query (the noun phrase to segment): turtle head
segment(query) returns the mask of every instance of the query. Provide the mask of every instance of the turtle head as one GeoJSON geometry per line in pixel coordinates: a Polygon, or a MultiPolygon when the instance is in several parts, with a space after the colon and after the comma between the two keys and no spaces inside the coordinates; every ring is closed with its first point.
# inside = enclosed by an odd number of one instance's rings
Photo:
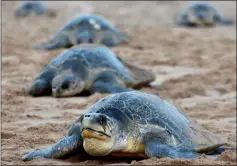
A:
{"type": "Polygon", "coordinates": [[[52,95],[55,97],[63,97],[72,96],[78,94],[83,91],[84,87],[84,81],[78,77],[72,74],[73,75],[66,75],[62,74],[55,77],[52,82],[52,95]]]}
{"type": "Polygon", "coordinates": [[[98,113],[89,113],[85,114],[81,121],[82,126],[81,131],[81,135],[83,139],[83,146],[86,152],[92,156],[104,156],[108,154],[112,151],[114,146],[117,141],[119,132],[118,126],[116,120],[106,115],[98,113]]]}
{"type": "Polygon", "coordinates": [[[93,43],[93,38],[91,34],[87,29],[86,31],[84,31],[80,33],[78,33],[77,38],[77,43],[93,43]]]}

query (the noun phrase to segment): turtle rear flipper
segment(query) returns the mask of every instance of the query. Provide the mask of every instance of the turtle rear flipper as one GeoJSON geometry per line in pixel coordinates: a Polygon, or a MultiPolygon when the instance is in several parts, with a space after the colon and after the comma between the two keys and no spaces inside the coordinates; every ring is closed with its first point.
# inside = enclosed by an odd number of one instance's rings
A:
{"type": "Polygon", "coordinates": [[[217,148],[213,151],[209,152],[206,156],[207,159],[217,159],[220,155],[221,153],[227,150],[236,150],[236,148],[235,147],[225,146],[225,145],[217,148]]]}
{"type": "Polygon", "coordinates": [[[164,144],[157,140],[150,140],[146,142],[145,143],[145,152],[147,156],[152,157],[157,157],[161,158],[164,157],[177,158],[181,158],[190,159],[195,158],[200,156],[200,154],[180,148],[178,148],[172,147],[166,144],[164,144]]]}
{"type": "Polygon", "coordinates": [[[71,44],[70,44],[69,40],[65,39],[62,40],[61,40],[54,42],[50,42],[46,44],[37,45],[33,45],[32,48],[38,50],[51,50],[60,48],[65,47],[69,47],[73,45],[71,44]]]}
{"type": "Polygon", "coordinates": [[[223,152],[227,150],[236,150],[236,147],[226,146],[228,145],[224,145],[222,146],[221,146],[214,150],[212,154],[221,154],[223,152]]]}
{"type": "Polygon", "coordinates": [[[199,153],[204,153],[208,152],[213,151],[222,146],[227,144],[227,142],[221,137],[217,135],[210,132],[199,125],[194,121],[189,119],[190,125],[192,128],[194,136],[192,137],[192,141],[195,147],[195,151],[199,153]]]}
{"type": "Polygon", "coordinates": [[[144,86],[148,86],[150,82],[154,81],[155,80],[155,76],[153,72],[145,69],[140,69],[142,68],[136,67],[136,66],[129,63],[119,57],[118,58],[128,70],[131,75],[137,82],[133,87],[134,88],[138,88],[138,89],[144,86]]]}

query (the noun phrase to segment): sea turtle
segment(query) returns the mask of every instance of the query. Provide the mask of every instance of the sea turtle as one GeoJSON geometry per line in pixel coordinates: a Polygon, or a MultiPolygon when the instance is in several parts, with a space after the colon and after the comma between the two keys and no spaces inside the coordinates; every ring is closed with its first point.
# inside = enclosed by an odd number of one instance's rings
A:
{"type": "Polygon", "coordinates": [[[45,3],[41,1],[26,1],[24,2],[20,5],[21,6],[17,8],[15,12],[15,16],[19,17],[23,17],[28,16],[33,14],[38,15],[42,15],[46,14],[44,15],[54,16],[56,15],[55,10],[54,12],[51,8],[50,10],[45,3]]]}
{"type": "Polygon", "coordinates": [[[209,153],[210,154],[223,145],[227,144],[223,138],[208,131],[199,125],[187,116],[165,100],[161,99],[159,96],[137,91],[130,91],[110,95],[101,99],[91,107],[72,124],[67,136],[63,138],[55,144],[48,148],[34,151],[27,154],[22,158],[24,161],[29,160],[39,156],[47,158],[62,158],[76,152],[81,153],[77,149],[83,147],[86,153],[92,156],[104,156],[108,155],[113,156],[128,156],[133,157],[137,156],[144,157],[151,157],[190,158],[195,158],[201,155],[199,153],[209,153]]]}
{"type": "Polygon", "coordinates": [[[103,45],[84,43],[73,47],[63,52],[45,66],[38,76],[35,79],[34,83],[30,87],[25,89],[25,92],[33,96],[39,96],[53,94],[54,97],[71,96],[79,94],[84,91],[91,92],[114,93],[132,90],[131,88],[140,88],[144,86],[148,86],[155,78],[154,74],[147,70],[139,68],[134,65],[130,64],[122,59],[118,57],[107,47],[103,45]]]}
{"type": "Polygon", "coordinates": [[[74,45],[82,43],[88,43],[103,44],[110,47],[115,46],[123,42],[128,42],[129,38],[125,33],[121,32],[118,30],[109,22],[103,17],[99,15],[81,15],[71,20],[58,32],[51,38],[47,44],[38,45],[34,45],[33,48],[35,49],[50,50],[60,48],[68,48],[74,45]]]}
{"type": "Polygon", "coordinates": [[[233,21],[232,20],[224,19],[223,17],[217,9],[210,4],[205,2],[194,2],[190,4],[187,7],[182,10],[178,16],[177,20],[179,25],[184,26],[211,26],[219,24],[229,25],[233,24],[233,21]]]}

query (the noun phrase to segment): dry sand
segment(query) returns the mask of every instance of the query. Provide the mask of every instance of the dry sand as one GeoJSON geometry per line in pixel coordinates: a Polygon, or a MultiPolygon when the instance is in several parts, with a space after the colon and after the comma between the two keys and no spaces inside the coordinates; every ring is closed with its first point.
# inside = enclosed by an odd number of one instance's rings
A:
{"type": "MultiPolygon", "coordinates": [[[[63,49],[48,52],[44,51],[36,51],[31,49],[32,44],[38,44],[46,41],[70,19],[83,13],[91,13],[102,14],[118,27],[132,36],[130,44],[112,48],[118,55],[139,66],[153,70],[158,78],[152,84],[152,88],[143,88],[141,91],[157,94],[166,99],[209,130],[226,138],[232,145],[236,147],[236,25],[227,27],[223,26],[208,28],[192,29],[177,27],[172,24],[174,18],[177,13],[187,2],[168,1],[152,2],[47,2],[51,8],[57,11],[57,17],[51,18],[46,16],[38,17],[34,16],[21,19],[16,19],[13,14],[19,2],[2,2],[2,109],[1,118],[2,126],[1,134],[2,144],[2,164],[51,164],[55,165],[66,164],[104,164],[108,163],[141,164],[167,164],[171,165],[178,164],[186,165],[193,164],[209,164],[216,165],[223,164],[228,165],[232,164],[236,165],[236,151],[226,151],[216,159],[206,159],[205,155],[197,159],[192,160],[174,159],[165,158],[161,159],[133,160],[123,160],[118,161],[107,159],[92,159],[76,157],[72,157],[66,160],[59,160],[38,158],[28,162],[21,161],[21,157],[28,152],[35,149],[50,146],[66,134],[68,125],[72,122],[90,106],[104,96],[98,93],[88,97],[61,98],[57,99],[50,97],[33,98],[24,96],[23,88],[31,83],[43,66],[63,50],[63,49]]],[[[213,4],[221,10],[226,17],[236,20],[236,2],[213,2],[213,4]]]]}

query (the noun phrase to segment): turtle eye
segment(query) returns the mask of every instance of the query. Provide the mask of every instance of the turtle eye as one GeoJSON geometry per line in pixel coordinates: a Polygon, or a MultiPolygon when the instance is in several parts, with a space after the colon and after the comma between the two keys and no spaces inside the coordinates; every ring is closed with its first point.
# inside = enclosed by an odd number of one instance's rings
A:
{"type": "Polygon", "coordinates": [[[69,85],[75,84],[75,80],[74,77],[69,77],[65,78],[63,83],[62,84],[61,88],[63,89],[67,89],[71,86],[69,85]]]}
{"type": "Polygon", "coordinates": [[[69,86],[69,84],[67,83],[63,83],[62,85],[62,89],[67,89],[69,86]]]}
{"type": "Polygon", "coordinates": [[[106,124],[107,121],[105,116],[99,116],[98,119],[98,121],[101,125],[106,124]]]}
{"type": "Polygon", "coordinates": [[[65,80],[62,85],[61,87],[62,89],[66,89],[69,88],[70,83],[69,80],[65,80]]]}
{"type": "Polygon", "coordinates": [[[73,80],[71,80],[71,84],[75,84],[75,81],[73,80]]]}
{"type": "Polygon", "coordinates": [[[89,38],[89,43],[93,43],[93,42],[92,38],[89,38]]]}

